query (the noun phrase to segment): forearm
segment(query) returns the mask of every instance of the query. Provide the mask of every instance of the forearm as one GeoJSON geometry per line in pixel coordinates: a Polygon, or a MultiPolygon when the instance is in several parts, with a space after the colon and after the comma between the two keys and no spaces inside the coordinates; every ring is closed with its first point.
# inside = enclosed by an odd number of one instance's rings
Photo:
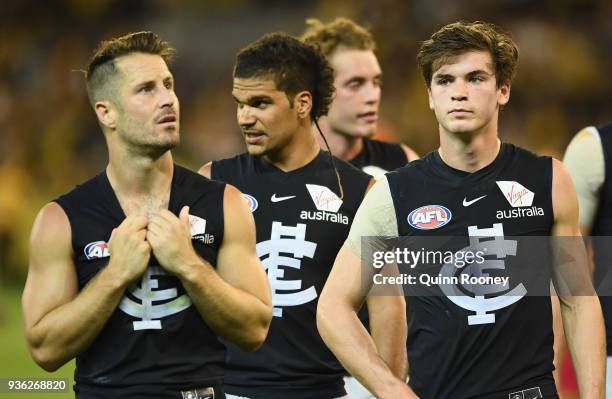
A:
{"type": "Polygon", "coordinates": [[[367,304],[369,311],[369,316],[371,335],[379,354],[393,373],[401,380],[405,381],[408,373],[408,368],[406,348],[407,326],[404,320],[398,320],[396,315],[405,313],[405,304],[403,297],[395,296],[371,296],[367,298],[367,304]]]}
{"type": "MultiPolygon", "coordinates": [[[[317,310],[317,325],[322,338],[326,344],[347,370],[378,398],[416,398],[416,396],[405,383],[405,380],[398,378],[377,351],[375,344],[359,320],[355,311],[348,304],[328,303],[322,297],[317,310]]],[[[405,339],[397,352],[405,365],[405,339]]]]}
{"type": "Polygon", "coordinates": [[[206,322],[218,335],[239,346],[244,350],[251,351],[257,349],[265,340],[271,319],[271,307],[266,304],[254,295],[233,286],[222,279],[208,262],[201,260],[189,268],[190,271],[181,277],[182,283],[199,312],[206,322]]]}
{"type": "Polygon", "coordinates": [[[104,268],[72,301],[64,304],[48,313],[26,332],[31,353],[36,362],[47,371],[54,371],[86,349],[100,332],[114,311],[122,297],[126,287],[126,283],[119,280],[108,268],[104,268]]]}
{"type": "Polygon", "coordinates": [[[605,378],[606,358],[605,333],[600,304],[597,296],[582,296],[573,298],[571,302],[561,298],[561,307],[566,338],[576,372],[581,398],[605,398],[605,378]]]}

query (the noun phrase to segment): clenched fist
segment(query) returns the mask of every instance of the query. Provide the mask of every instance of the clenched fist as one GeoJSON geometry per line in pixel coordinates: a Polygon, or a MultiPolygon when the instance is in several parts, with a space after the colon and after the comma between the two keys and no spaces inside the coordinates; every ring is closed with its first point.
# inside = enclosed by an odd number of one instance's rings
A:
{"type": "Polygon", "coordinates": [[[112,269],[127,282],[132,282],[141,276],[147,268],[151,253],[151,247],[146,239],[147,233],[147,226],[149,222],[147,218],[143,216],[132,215],[127,217],[117,228],[113,229],[108,244],[110,259],[108,267],[112,269]]]}
{"type": "Polygon", "coordinates": [[[189,207],[185,206],[181,209],[178,219],[174,214],[167,210],[162,210],[150,218],[146,237],[150,244],[154,254],[161,266],[169,272],[180,277],[192,265],[199,263],[199,258],[192,245],[189,218],[189,207]]]}

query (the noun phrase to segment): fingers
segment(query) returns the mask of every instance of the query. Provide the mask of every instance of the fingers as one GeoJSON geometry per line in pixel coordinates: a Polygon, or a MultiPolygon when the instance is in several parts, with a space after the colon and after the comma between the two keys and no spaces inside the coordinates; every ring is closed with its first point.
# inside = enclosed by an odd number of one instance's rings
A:
{"type": "Polygon", "coordinates": [[[179,219],[188,226],[190,225],[189,220],[189,206],[183,206],[181,210],[179,215],[179,219]]]}
{"type": "Polygon", "coordinates": [[[126,217],[124,221],[120,224],[118,228],[127,232],[133,232],[144,229],[148,226],[149,220],[145,216],[139,215],[131,215],[126,217]]]}

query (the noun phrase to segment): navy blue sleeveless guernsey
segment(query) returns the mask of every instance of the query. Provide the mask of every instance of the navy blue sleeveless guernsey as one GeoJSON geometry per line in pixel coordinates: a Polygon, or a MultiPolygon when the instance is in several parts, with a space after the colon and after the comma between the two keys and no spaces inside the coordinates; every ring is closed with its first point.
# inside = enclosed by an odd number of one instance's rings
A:
{"type": "Polygon", "coordinates": [[[370,177],[344,161],[335,158],[344,189],[344,201],[338,199],[338,183],[327,152],[321,151],[310,163],[296,170],[284,172],[261,158],[245,154],[212,163],[211,177],[233,185],[244,193],[255,218],[257,234],[257,251],[267,272],[272,291],[273,317],[268,336],[262,347],[253,353],[244,353],[232,345],[228,345],[228,360],[226,374],[226,391],[234,395],[265,399],[317,399],[336,398],[345,394],[343,381],[344,369],[325,345],[316,328],[316,313],[317,301],[338,252],[347,237],[352,220],[365,193],[370,177]]]}
{"type": "Polygon", "coordinates": [[[389,143],[367,138],[364,138],[362,151],[354,158],[348,162],[366,172],[366,173],[375,174],[373,170],[378,169],[385,172],[393,170],[406,165],[409,161],[405,153],[400,144],[396,143],[389,143]]]}
{"type": "Polygon", "coordinates": [[[605,321],[606,328],[607,348],[607,355],[612,357],[612,245],[610,245],[610,237],[612,237],[612,123],[598,128],[603,151],[605,166],[605,179],[599,193],[600,197],[596,215],[591,233],[593,237],[592,241],[595,265],[594,282],[598,292],[605,321]]]}
{"type": "MultiPolygon", "coordinates": [[[[452,292],[438,284],[407,285],[408,353],[410,368],[410,385],[422,399],[467,398],[497,398],[501,399],[557,397],[552,376],[553,343],[551,301],[549,296],[528,296],[528,290],[511,285],[507,289],[478,297],[460,287],[452,292]]],[[[399,237],[451,237],[445,250],[458,251],[471,245],[473,240],[501,240],[514,236],[549,236],[553,225],[552,196],[552,160],[548,157],[540,157],[510,144],[502,144],[496,159],[489,165],[474,173],[468,173],[450,168],[435,152],[387,175],[396,214],[399,237]]],[[[551,280],[550,258],[542,247],[540,255],[532,253],[519,240],[515,253],[499,251],[482,258],[490,259],[483,267],[486,273],[502,264],[502,270],[523,267],[537,274],[540,292],[547,291],[551,280]],[[522,253],[542,260],[527,265],[517,260],[522,253]]],[[[441,276],[448,272],[447,264],[438,270],[441,276]]]]}
{"type": "MultiPolygon", "coordinates": [[[[128,288],[122,300],[92,344],[76,358],[75,389],[78,398],[181,398],[180,390],[222,385],[226,348],[205,322],[188,296],[179,279],[166,273],[152,256],[148,269],[138,283],[128,288]]],[[[105,173],[103,172],[56,200],[68,216],[72,232],[72,246],[80,291],[110,261],[107,245],[112,231],[126,218],[105,173]]],[[[212,181],[175,164],[168,209],[177,215],[185,204],[190,206],[192,242],[197,253],[214,266],[223,236],[223,202],[224,184],[212,181]]]]}

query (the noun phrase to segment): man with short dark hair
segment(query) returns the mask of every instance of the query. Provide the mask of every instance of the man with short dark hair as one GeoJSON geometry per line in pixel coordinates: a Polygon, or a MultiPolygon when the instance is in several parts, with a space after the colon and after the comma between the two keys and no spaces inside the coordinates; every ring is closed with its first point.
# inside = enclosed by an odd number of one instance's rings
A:
{"type": "Polygon", "coordinates": [[[29,272],[22,300],[27,342],[33,358],[45,370],[52,372],[76,356],[75,389],[77,398],[223,398],[225,349],[218,336],[246,350],[254,350],[265,340],[271,317],[271,305],[269,287],[256,253],[253,220],[239,192],[229,185],[211,181],[174,163],[170,150],[179,144],[179,103],[174,90],[174,79],[167,65],[173,50],[153,32],[137,32],[101,43],[93,55],[86,73],[88,93],[108,146],[109,162],[105,171],[42,208],[32,230],[29,272]]]}
{"type": "Polygon", "coordinates": [[[602,398],[604,393],[605,343],[600,305],[586,274],[584,253],[579,230],[576,194],[569,174],[558,160],[539,156],[498,139],[498,110],[509,102],[511,84],[518,58],[518,48],[512,39],[491,24],[458,22],[444,26],[423,42],[417,59],[426,84],[430,107],[438,120],[440,148],[426,157],[388,174],[374,185],[360,207],[346,242],[340,251],[319,302],[317,317],[321,336],[347,368],[379,398],[527,398],[557,398],[553,375],[553,342],[551,300],[548,295],[553,274],[560,289],[561,313],[572,356],[576,361],[581,397],[602,398]],[[439,248],[455,254],[481,250],[482,261],[460,265],[449,260],[421,264],[412,269],[419,279],[405,285],[407,314],[396,314],[408,324],[407,348],[410,371],[409,387],[389,371],[385,363],[367,342],[355,312],[364,294],[359,284],[345,284],[348,278],[358,272],[370,281],[376,281],[374,268],[361,269],[362,237],[400,237],[424,245],[437,235],[448,238],[439,248]],[[491,278],[504,270],[523,270],[539,277],[524,283],[540,290],[529,294],[521,282],[485,285],[452,283],[463,276],[491,278]],[[525,251],[525,236],[553,236],[565,237],[551,241],[560,254],[571,243],[569,257],[551,256],[541,244],[535,251],[525,251]],[[568,270],[577,279],[559,281],[557,273],[568,270]],[[436,276],[439,282],[429,284],[420,280],[421,276],[436,276]]]}
{"type": "MultiPolygon", "coordinates": [[[[343,377],[346,372],[322,341],[317,331],[315,314],[318,298],[338,250],[345,239],[354,214],[363,197],[370,182],[370,176],[321,150],[314,136],[316,121],[327,113],[333,92],[333,72],[323,55],[315,48],[285,34],[276,33],[263,36],[240,51],[236,59],[232,94],[237,105],[237,119],[247,144],[247,153],[205,165],[200,173],[235,185],[244,193],[255,218],[257,233],[257,251],[267,272],[273,294],[274,315],[269,334],[263,346],[254,353],[248,354],[229,348],[226,383],[228,393],[240,398],[285,399],[331,399],[345,396],[343,377]]],[[[400,300],[388,306],[389,310],[404,305],[400,300]]],[[[399,335],[406,329],[400,326],[397,330],[399,335]]],[[[378,314],[384,315],[386,311],[383,307],[378,314]]]]}
{"type": "Polygon", "coordinates": [[[382,72],[375,54],[376,44],[371,34],[368,30],[349,19],[340,17],[326,24],[316,19],[307,20],[308,28],[301,37],[304,42],[317,46],[326,57],[335,72],[334,83],[336,95],[327,115],[321,119],[321,125],[326,134],[333,154],[372,175],[377,177],[381,176],[387,171],[401,167],[419,157],[411,148],[403,144],[390,143],[370,138],[375,134],[377,129],[382,88],[382,72]]]}

